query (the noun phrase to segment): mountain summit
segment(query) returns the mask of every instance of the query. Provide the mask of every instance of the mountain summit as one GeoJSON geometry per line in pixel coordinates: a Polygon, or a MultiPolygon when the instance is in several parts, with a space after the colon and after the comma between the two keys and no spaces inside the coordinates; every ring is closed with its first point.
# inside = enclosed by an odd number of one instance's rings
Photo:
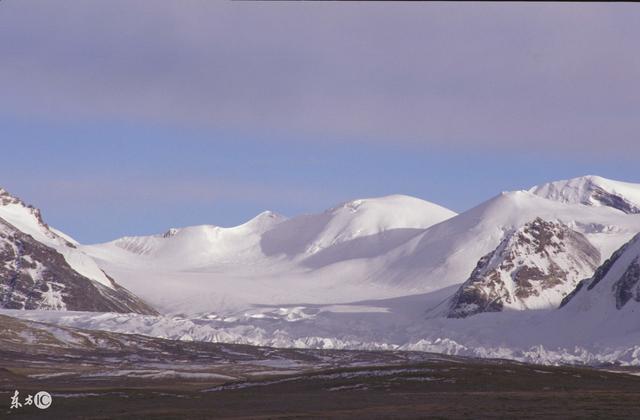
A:
{"type": "Polygon", "coordinates": [[[460,318],[483,312],[497,312],[507,309],[517,310],[557,308],[563,298],[575,288],[579,281],[591,275],[600,262],[600,253],[583,235],[562,224],[536,219],[507,235],[494,251],[481,258],[470,277],[460,288],[451,300],[447,317],[460,318]]]}
{"type": "Polygon", "coordinates": [[[35,309],[122,312],[134,312],[153,315],[156,311],[141,300],[119,285],[99,268],[93,259],[82,252],[75,241],[49,227],[44,221],[39,210],[25,203],[5,190],[0,188],[0,307],[11,309],[35,309]]]}
{"type": "Polygon", "coordinates": [[[640,213],[640,184],[629,183],[611,180],[597,176],[590,175],[573,179],[553,182],[534,187],[528,191],[532,193],[553,200],[565,203],[581,204],[591,206],[604,206],[614,208],[628,214],[636,214],[640,213]]]}

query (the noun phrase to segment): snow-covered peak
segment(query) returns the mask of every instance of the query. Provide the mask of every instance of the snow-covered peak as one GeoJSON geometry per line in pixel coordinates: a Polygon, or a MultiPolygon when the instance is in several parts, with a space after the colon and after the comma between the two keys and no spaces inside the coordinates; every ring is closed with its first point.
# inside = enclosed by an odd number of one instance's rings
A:
{"type": "Polygon", "coordinates": [[[250,230],[254,232],[264,232],[270,229],[276,225],[288,219],[284,216],[279,214],[271,211],[264,211],[245,223],[236,227],[236,229],[246,229],[250,230]]]}
{"type": "Polygon", "coordinates": [[[261,256],[259,243],[262,235],[284,221],[285,217],[270,211],[265,211],[245,223],[231,227],[224,227],[213,225],[200,225],[169,229],[163,234],[144,236],[132,236],[124,237],[108,243],[82,247],[96,258],[110,260],[115,259],[125,263],[135,265],[139,262],[146,264],[151,263],[157,267],[166,266],[182,269],[198,268],[215,264],[247,264],[251,261],[256,261],[261,256]],[[136,256],[144,256],[145,260],[137,261],[136,256]]]}
{"type": "Polygon", "coordinates": [[[53,240],[57,235],[51,231],[48,225],[43,221],[40,210],[30,205],[25,204],[20,198],[12,195],[4,189],[0,187],[0,218],[2,218],[22,231],[33,236],[38,240],[53,240]]]}
{"type": "MultiPolygon", "coordinates": [[[[215,225],[198,225],[179,228],[171,228],[161,235],[150,236],[153,237],[161,237],[165,239],[182,235],[187,236],[199,231],[220,232],[244,232],[248,234],[259,234],[268,230],[287,219],[286,217],[271,211],[264,211],[248,221],[240,225],[229,227],[223,227],[215,225]]],[[[118,240],[136,238],[146,238],[144,237],[126,237],[118,240]]]]}
{"type": "Polygon", "coordinates": [[[2,206],[10,204],[17,204],[21,202],[18,198],[12,195],[6,190],[4,188],[0,187],[0,205],[2,206]]]}
{"type": "Polygon", "coordinates": [[[112,288],[112,283],[97,265],[94,260],[77,249],[77,242],[71,238],[50,227],[44,220],[39,209],[25,203],[20,199],[10,194],[5,189],[0,189],[0,218],[7,222],[21,232],[30,236],[39,242],[54,249],[63,255],[67,263],[77,272],[83,276],[98,282],[107,287],[112,288]]]}
{"type": "Polygon", "coordinates": [[[0,293],[2,297],[0,307],[4,309],[34,309],[64,311],[68,310],[79,311],[97,311],[134,312],[148,314],[157,314],[155,310],[113,281],[109,282],[109,287],[80,274],[78,269],[74,268],[69,264],[70,256],[76,256],[70,259],[77,264],[80,260],[76,257],[80,252],[72,247],[66,254],[42,243],[0,218],[0,293]]]}
{"type": "Polygon", "coordinates": [[[216,305],[239,308],[246,304],[269,304],[289,302],[345,302],[429,292],[452,286],[458,286],[467,279],[479,260],[497,247],[508,235],[537,218],[562,224],[584,236],[605,257],[640,231],[640,215],[628,214],[607,206],[594,207],[551,200],[528,191],[514,191],[500,194],[474,208],[459,215],[434,204],[416,198],[399,195],[348,201],[322,212],[283,220],[269,213],[263,213],[243,225],[227,228],[210,225],[173,229],[163,235],[121,239],[110,243],[81,247],[122,284],[160,308],[182,311],[209,310],[216,305]]]}
{"type": "Polygon", "coordinates": [[[391,195],[377,198],[359,199],[343,203],[322,213],[296,217],[283,222],[266,234],[262,244],[264,251],[268,254],[302,255],[307,256],[336,245],[344,243],[358,238],[369,237],[393,230],[409,230],[424,229],[456,216],[455,212],[430,202],[406,195],[391,195]]]}
{"type": "MultiPolygon", "coordinates": [[[[609,255],[640,230],[640,215],[623,213],[616,209],[606,206],[588,206],[551,200],[529,191],[513,191],[499,194],[483,203],[459,215],[427,229],[396,252],[397,256],[389,266],[396,270],[412,269],[415,274],[414,278],[421,283],[411,280],[415,285],[427,284],[435,288],[447,287],[460,282],[468,278],[478,260],[497,247],[506,235],[538,217],[548,221],[559,222],[584,235],[603,257],[609,255]]],[[[393,278],[393,272],[389,270],[388,278],[393,278]]]]}
{"type": "Polygon", "coordinates": [[[536,218],[505,237],[495,250],[481,258],[470,277],[461,287],[452,299],[447,313],[448,317],[464,317],[482,312],[494,312],[503,310],[548,309],[558,307],[564,297],[572,291],[579,281],[591,275],[600,262],[600,253],[583,235],[562,224],[536,218]]]}
{"type": "Polygon", "coordinates": [[[455,216],[455,212],[431,202],[405,195],[391,195],[377,198],[359,199],[344,203],[325,212],[331,216],[332,221],[331,226],[336,233],[340,232],[343,236],[362,236],[370,234],[374,234],[391,229],[408,228],[424,229],[455,216]]]}
{"type": "Polygon", "coordinates": [[[611,180],[597,176],[589,175],[568,180],[558,181],[549,183],[531,188],[529,192],[548,199],[564,203],[581,204],[591,206],[605,206],[614,208],[628,214],[636,214],[640,213],[640,184],[629,183],[611,180]]]}
{"type": "Polygon", "coordinates": [[[456,213],[444,207],[422,199],[411,196],[400,194],[395,194],[379,197],[357,199],[345,202],[326,211],[333,214],[346,210],[352,213],[375,212],[378,214],[392,212],[405,219],[409,218],[416,221],[409,224],[416,225],[433,224],[436,220],[440,221],[444,218],[449,218],[456,215],[456,213]]]}
{"type": "MultiPolygon", "coordinates": [[[[240,267],[255,264],[269,264],[282,256],[306,258],[323,249],[358,238],[376,235],[387,231],[407,230],[413,233],[454,216],[454,212],[432,203],[400,194],[378,198],[359,199],[344,203],[318,214],[304,215],[290,219],[270,211],[263,212],[247,222],[238,226],[226,228],[213,225],[205,225],[171,229],[162,235],[122,238],[109,243],[85,247],[87,251],[96,257],[105,260],[117,260],[134,263],[131,254],[142,256],[148,261],[157,261],[158,265],[167,264],[182,269],[234,264],[240,267]]],[[[398,239],[394,236],[389,247],[395,246],[398,239]]],[[[387,250],[382,243],[378,245],[383,248],[380,252],[387,250]]]]}

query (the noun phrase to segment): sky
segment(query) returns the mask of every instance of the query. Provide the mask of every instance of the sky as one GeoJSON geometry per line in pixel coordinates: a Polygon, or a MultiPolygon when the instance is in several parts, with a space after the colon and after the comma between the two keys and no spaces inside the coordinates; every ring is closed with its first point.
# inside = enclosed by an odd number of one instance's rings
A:
{"type": "Polygon", "coordinates": [[[346,200],[398,193],[416,196],[462,212],[505,190],[521,189],[552,180],[590,174],[639,183],[640,123],[640,8],[632,4],[514,4],[241,2],[124,0],[59,0],[54,2],[3,0],[0,7],[0,186],[41,208],[47,222],[87,244],[128,235],[159,233],[171,227],[199,224],[237,225],[268,209],[288,216],[322,211],[346,200]]]}

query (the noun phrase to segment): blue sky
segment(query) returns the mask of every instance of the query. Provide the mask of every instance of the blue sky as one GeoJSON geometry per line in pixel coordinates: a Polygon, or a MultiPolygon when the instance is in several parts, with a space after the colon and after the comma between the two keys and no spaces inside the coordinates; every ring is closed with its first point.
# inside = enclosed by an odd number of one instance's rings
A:
{"type": "Polygon", "coordinates": [[[0,145],[2,152],[0,185],[43,209],[46,220],[83,242],[105,241],[127,234],[158,233],[170,227],[207,223],[229,226],[240,223],[267,209],[289,215],[323,210],[347,199],[396,193],[415,195],[461,212],[504,190],[525,188],[545,181],[589,174],[640,182],[637,166],[640,99],[640,56],[635,42],[640,36],[640,12],[630,5],[544,4],[503,5],[385,4],[247,4],[194,1],[65,1],[46,3],[27,0],[0,2],[0,145]]]}
{"type": "Polygon", "coordinates": [[[594,173],[614,178],[639,181],[634,162],[585,156],[568,158],[563,154],[482,151],[471,149],[382,144],[317,142],[303,144],[259,137],[240,137],[230,134],[166,127],[111,124],[58,124],[3,120],[4,134],[13,139],[2,147],[13,152],[0,167],[0,178],[7,189],[42,208],[49,223],[85,242],[103,241],[129,234],[159,233],[170,227],[208,223],[229,226],[241,223],[267,209],[287,215],[321,211],[340,202],[355,198],[402,193],[424,198],[458,211],[463,211],[504,190],[525,188],[544,181],[594,173]]]}

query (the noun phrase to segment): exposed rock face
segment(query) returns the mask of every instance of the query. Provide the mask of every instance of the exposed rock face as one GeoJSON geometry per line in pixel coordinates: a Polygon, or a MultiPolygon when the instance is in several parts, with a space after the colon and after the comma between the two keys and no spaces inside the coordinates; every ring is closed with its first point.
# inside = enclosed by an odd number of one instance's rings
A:
{"type": "Polygon", "coordinates": [[[546,221],[538,218],[506,236],[495,250],[481,258],[468,280],[464,283],[450,301],[446,316],[452,318],[461,318],[483,312],[497,312],[506,309],[518,310],[555,308],[559,306],[563,298],[575,288],[579,281],[591,275],[600,262],[600,253],[583,235],[562,224],[546,221]]]}
{"type": "Polygon", "coordinates": [[[600,302],[609,307],[615,304],[615,308],[619,310],[626,306],[631,301],[640,302],[640,233],[619,249],[597,269],[592,277],[581,282],[575,290],[563,300],[561,306],[567,306],[571,303],[580,300],[584,301],[582,307],[589,308],[600,302]]]}
{"type": "Polygon", "coordinates": [[[619,309],[623,307],[632,297],[636,302],[640,302],[640,264],[637,262],[640,257],[636,257],[632,262],[619,280],[613,284],[613,290],[616,300],[616,308],[619,309]]]}
{"type": "Polygon", "coordinates": [[[16,197],[11,195],[9,192],[2,188],[0,188],[0,206],[4,206],[10,204],[23,204],[21,200],[16,197]]]}
{"type": "Polygon", "coordinates": [[[609,192],[597,186],[594,186],[591,195],[592,200],[597,202],[604,206],[615,208],[625,213],[630,214],[640,214],[640,208],[633,204],[623,197],[614,193],[609,192]]]}
{"type": "Polygon", "coordinates": [[[0,217],[0,307],[10,309],[36,309],[90,311],[153,314],[158,312],[112,280],[112,289],[82,276],[71,268],[63,256],[54,249],[36,241],[33,237],[22,232],[0,217]]]}

